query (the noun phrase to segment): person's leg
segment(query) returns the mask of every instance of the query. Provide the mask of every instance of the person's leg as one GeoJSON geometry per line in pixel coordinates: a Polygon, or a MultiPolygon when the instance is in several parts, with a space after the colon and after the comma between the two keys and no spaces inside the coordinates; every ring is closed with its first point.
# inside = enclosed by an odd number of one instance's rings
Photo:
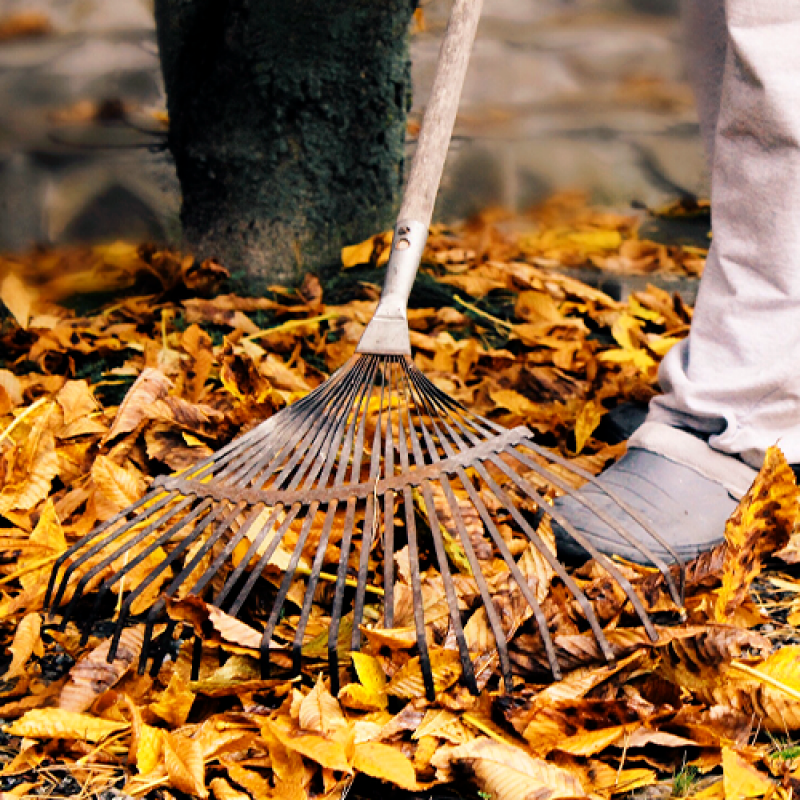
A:
{"type": "MultiPolygon", "coordinates": [[[[647,517],[684,559],[695,555],[722,540],[725,522],[769,446],[778,442],[790,462],[800,462],[800,213],[800,0],[725,0],[726,44],[722,47],[712,31],[720,29],[721,11],[716,0],[695,0],[687,5],[702,128],[712,162],[712,207],[714,238],[702,282],[689,337],[666,356],[658,376],[664,393],[652,402],[646,423],[631,437],[628,454],[599,478],[647,517]],[[719,71],[720,55],[724,54],[724,70],[719,71]],[[715,100],[721,90],[719,112],[715,100]]],[[[568,520],[603,551],[638,560],[647,560],[577,502],[564,498],[556,503],[568,520]]],[[[588,487],[583,493],[604,506],[661,557],[668,555],[599,492],[588,487]]],[[[582,554],[563,533],[558,546],[566,557],[582,554]]]]}

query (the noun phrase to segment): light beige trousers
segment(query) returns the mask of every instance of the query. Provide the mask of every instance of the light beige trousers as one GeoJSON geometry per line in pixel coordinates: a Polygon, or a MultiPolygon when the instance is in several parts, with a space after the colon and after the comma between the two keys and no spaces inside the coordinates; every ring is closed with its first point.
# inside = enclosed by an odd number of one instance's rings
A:
{"type": "Polygon", "coordinates": [[[778,443],[791,463],[800,463],[800,0],[685,0],[684,18],[690,71],[697,97],[702,132],[711,166],[713,240],[701,285],[690,336],[666,355],[658,377],[664,394],[652,401],[648,419],[705,434],[712,449],[738,456],[752,466],[759,467],[767,446],[778,443]]]}

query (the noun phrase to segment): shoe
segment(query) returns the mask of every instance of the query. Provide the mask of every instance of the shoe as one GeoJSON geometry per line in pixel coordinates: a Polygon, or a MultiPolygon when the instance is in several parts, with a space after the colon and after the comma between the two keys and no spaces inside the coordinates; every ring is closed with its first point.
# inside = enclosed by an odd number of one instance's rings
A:
{"type": "MultiPolygon", "coordinates": [[[[616,555],[636,563],[652,566],[657,558],[669,565],[677,559],[687,561],[723,542],[726,522],[757,475],[756,471],[735,457],[712,450],[704,440],[690,433],[659,423],[646,423],[631,437],[627,454],[597,477],[597,482],[643,518],[670,548],[659,542],[596,485],[587,483],[575,494],[593,505],[621,526],[635,541],[634,545],[573,496],[558,497],[554,504],[555,512],[581,534],[599,551],[609,556],[616,555]]],[[[592,556],[554,519],[554,524],[559,558],[566,563],[582,563],[592,556]]]]}

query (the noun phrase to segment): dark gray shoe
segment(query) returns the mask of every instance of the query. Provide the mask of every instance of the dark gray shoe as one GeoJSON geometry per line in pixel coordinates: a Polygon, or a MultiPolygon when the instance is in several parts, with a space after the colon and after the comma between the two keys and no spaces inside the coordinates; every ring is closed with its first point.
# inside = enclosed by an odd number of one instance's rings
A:
{"type": "MultiPolygon", "coordinates": [[[[725,486],[692,468],[648,450],[632,447],[621,459],[597,478],[599,483],[648,521],[682,561],[686,561],[715,546],[724,540],[725,523],[739,503],[725,486]]],[[[555,500],[555,509],[601,552],[609,556],[616,555],[637,563],[652,564],[653,559],[633,545],[574,498],[566,496],[555,500]]],[[[590,501],[623,526],[630,535],[653,555],[668,564],[674,561],[673,556],[602,491],[592,484],[587,484],[579,490],[578,495],[590,501]]],[[[587,560],[591,555],[558,525],[554,523],[559,557],[567,563],[587,560]]],[[[733,457],[722,456],[738,465],[742,463],[733,457]]],[[[687,436],[686,432],[676,431],[679,436],[687,436]]]]}

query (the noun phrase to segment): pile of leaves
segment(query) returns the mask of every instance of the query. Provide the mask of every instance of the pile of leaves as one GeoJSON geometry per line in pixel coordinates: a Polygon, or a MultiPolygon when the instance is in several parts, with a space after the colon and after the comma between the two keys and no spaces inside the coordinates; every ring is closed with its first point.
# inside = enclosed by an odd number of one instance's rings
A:
{"type": "MultiPolygon", "coordinates": [[[[186,468],[312,390],[351,355],[378,299],[388,239],[383,235],[344,251],[342,273],[322,283],[311,275],[297,291],[276,287],[258,298],[219,294],[225,268],[155,247],[124,245],[35,252],[0,262],[0,295],[9,311],[0,328],[0,654],[0,793],[5,797],[124,794],[136,797],[298,798],[358,796],[370,779],[429,796],[434,785],[468,782],[496,800],[610,797],[668,780],[676,793],[711,799],[792,795],[800,752],[790,741],[800,726],[800,653],[793,627],[798,620],[798,492],[793,473],[778,450],[771,450],[758,479],[727,525],[725,544],[688,566],[685,622],[659,627],[660,642],[651,643],[604,572],[591,561],[572,575],[596,607],[616,659],[607,664],[557,578],[537,588],[566,675],[553,684],[537,658],[538,638],[527,616],[516,619],[511,644],[518,690],[505,695],[489,660],[479,698],[466,691],[446,636],[433,658],[437,698],[425,700],[413,633],[402,627],[365,630],[363,651],[343,654],[350,679],[334,697],[324,667],[327,607],[316,602],[304,641],[302,672],[295,676],[288,662],[264,679],[257,660],[258,631],[204,603],[178,603],[171,613],[193,625],[203,644],[198,675],[192,676],[192,640],[178,640],[160,669],[139,675],[144,626],[126,628],[112,663],[108,663],[110,625],[96,625],[85,637],[72,621],[63,630],[43,612],[51,566],[70,544],[142,496],[155,477],[186,468]],[[64,299],[100,287],[115,296],[82,308],[64,299]]],[[[527,424],[553,451],[596,473],[625,451],[606,424],[616,408],[644,404],[654,394],[658,361],[688,330],[692,309],[654,286],[620,303],[558,270],[594,261],[612,266],[638,253],[697,272],[698,253],[638,241],[633,220],[560,200],[541,209],[526,235],[510,234],[502,218],[489,214],[456,230],[437,228],[431,236],[409,315],[416,363],[435,383],[466,406],[504,425],[527,424]]],[[[671,608],[660,573],[620,563],[655,617],[671,608]]],[[[425,571],[426,609],[437,601],[437,572],[425,571]]],[[[145,559],[129,578],[140,579],[158,562],[145,559]]],[[[291,633],[299,608],[280,623],[291,633]]],[[[140,609],[158,598],[158,584],[140,609]]]]}

